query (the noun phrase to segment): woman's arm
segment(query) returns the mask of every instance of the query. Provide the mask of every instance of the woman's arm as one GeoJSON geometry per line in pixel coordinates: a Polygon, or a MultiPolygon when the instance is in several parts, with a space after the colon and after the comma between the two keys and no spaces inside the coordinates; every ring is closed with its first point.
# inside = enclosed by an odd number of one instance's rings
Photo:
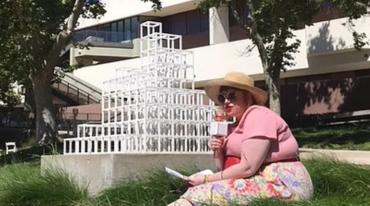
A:
{"type": "Polygon", "coordinates": [[[224,157],[224,152],[223,148],[225,141],[225,137],[218,137],[212,136],[209,140],[208,145],[213,152],[214,163],[216,167],[217,171],[219,171],[223,169],[224,157]]]}
{"type": "Polygon", "coordinates": [[[257,137],[248,139],[243,142],[241,146],[242,147],[241,152],[241,162],[215,174],[206,176],[195,176],[188,179],[189,183],[193,185],[198,185],[206,182],[210,182],[215,181],[234,178],[235,179],[240,178],[244,178],[249,177],[253,175],[258,171],[262,164],[265,160],[269,151],[271,144],[271,140],[263,137],[257,137]]]}
{"type": "Polygon", "coordinates": [[[248,139],[243,142],[241,146],[242,147],[241,152],[241,162],[226,169],[222,171],[209,176],[208,175],[207,181],[216,181],[224,179],[237,178],[244,178],[249,177],[253,175],[258,171],[262,164],[265,160],[270,148],[271,144],[271,140],[261,137],[256,137],[254,138],[248,139]]]}
{"type": "Polygon", "coordinates": [[[224,159],[224,152],[222,148],[219,149],[214,151],[213,157],[214,159],[214,163],[217,170],[217,171],[221,171],[223,169],[224,159]]]}

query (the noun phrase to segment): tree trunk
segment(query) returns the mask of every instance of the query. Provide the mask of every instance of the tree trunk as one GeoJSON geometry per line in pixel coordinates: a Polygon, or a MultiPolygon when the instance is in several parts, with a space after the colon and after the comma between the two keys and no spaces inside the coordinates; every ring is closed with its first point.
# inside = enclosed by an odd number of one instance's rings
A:
{"type": "MultiPolygon", "coordinates": [[[[269,108],[273,111],[280,115],[280,87],[279,83],[280,79],[280,68],[276,72],[274,68],[270,67],[271,64],[268,62],[272,59],[269,60],[267,50],[261,36],[258,32],[257,23],[253,16],[254,10],[254,6],[252,1],[248,1],[247,4],[250,11],[251,15],[249,16],[250,26],[244,25],[243,26],[246,31],[250,31],[251,35],[251,38],[253,42],[257,47],[260,57],[262,65],[266,83],[268,87],[269,97],[269,108]]],[[[240,17],[235,9],[235,5],[233,8],[234,17],[237,16],[240,24],[240,17]]]]}
{"type": "Polygon", "coordinates": [[[28,118],[33,121],[34,121],[36,112],[35,104],[34,95],[33,89],[29,86],[26,87],[25,97],[24,110],[29,113],[28,118]]]}
{"type": "Polygon", "coordinates": [[[36,113],[36,140],[40,145],[44,145],[52,143],[56,140],[57,130],[55,112],[54,106],[52,102],[51,83],[51,76],[46,74],[48,72],[39,72],[31,77],[35,97],[36,113]]]}
{"type": "Polygon", "coordinates": [[[280,115],[281,115],[280,95],[280,70],[278,71],[274,71],[275,70],[265,73],[265,81],[268,87],[269,93],[269,106],[271,110],[280,115]]]}
{"type": "Polygon", "coordinates": [[[55,142],[57,139],[57,134],[56,115],[54,106],[52,102],[51,85],[51,81],[53,77],[55,66],[58,62],[61,51],[66,45],[72,36],[77,23],[78,19],[82,12],[83,6],[85,1],[81,0],[75,0],[74,6],[72,12],[68,18],[65,25],[63,26],[63,30],[58,34],[55,42],[53,46],[45,60],[42,65],[43,70],[37,70],[32,76],[31,74],[31,79],[35,97],[36,113],[36,140],[40,145],[44,145],[55,142]]]}

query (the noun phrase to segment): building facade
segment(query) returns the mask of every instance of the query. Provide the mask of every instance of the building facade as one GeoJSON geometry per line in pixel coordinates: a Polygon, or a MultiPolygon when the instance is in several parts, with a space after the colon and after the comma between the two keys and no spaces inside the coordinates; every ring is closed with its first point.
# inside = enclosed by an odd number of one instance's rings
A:
{"type": "MultiPolygon", "coordinates": [[[[71,64],[79,64],[81,68],[74,71],[74,75],[101,89],[103,81],[113,78],[117,68],[137,68],[140,64],[139,53],[140,43],[138,38],[139,24],[148,20],[162,22],[164,32],[183,35],[183,48],[194,53],[194,60],[195,78],[200,88],[204,81],[223,77],[228,71],[241,71],[250,75],[256,80],[256,84],[265,88],[262,67],[257,49],[247,52],[247,47],[253,44],[246,34],[233,18],[228,7],[212,8],[205,12],[200,11],[193,0],[171,0],[163,1],[163,8],[159,11],[152,11],[150,3],[146,4],[140,1],[124,0],[106,0],[107,13],[102,19],[82,23],[75,36],[76,40],[88,45],[88,49],[71,47],[69,52],[71,64]]],[[[314,24],[293,32],[301,42],[298,54],[294,54],[295,64],[286,71],[281,74],[281,94],[282,116],[292,123],[304,116],[308,116],[318,114],[366,111],[370,109],[370,98],[366,91],[370,84],[370,58],[366,54],[370,53],[370,48],[368,44],[359,52],[353,46],[352,30],[342,24],[349,20],[331,5],[323,5],[322,11],[314,19],[314,24]]],[[[355,21],[357,32],[364,32],[370,37],[370,16],[368,15],[355,21]]]]}

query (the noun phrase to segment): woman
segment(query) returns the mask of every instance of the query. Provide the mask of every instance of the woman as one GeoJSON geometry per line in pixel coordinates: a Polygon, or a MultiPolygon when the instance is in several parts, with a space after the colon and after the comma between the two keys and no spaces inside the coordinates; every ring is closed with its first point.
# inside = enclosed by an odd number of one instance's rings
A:
{"type": "Polygon", "coordinates": [[[236,123],[230,126],[228,136],[219,138],[212,137],[209,142],[209,146],[213,150],[215,163],[219,172],[210,175],[189,177],[188,181],[193,186],[178,200],[170,205],[199,205],[206,204],[221,205],[238,204],[245,205],[257,198],[275,198],[286,201],[306,200],[312,198],[313,188],[310,176],[302,163],[298,160],[298,145],[288,126],[283,119],[272,111],[262,105],[266,104],[267,94],[261,89],[254,87],[254,82],[249,76],[238,72],[230,72],[221,80],[210,81],[205,88],[207,94],[216,104],[223,105],[226,117],[236,119],[236,123]]]}

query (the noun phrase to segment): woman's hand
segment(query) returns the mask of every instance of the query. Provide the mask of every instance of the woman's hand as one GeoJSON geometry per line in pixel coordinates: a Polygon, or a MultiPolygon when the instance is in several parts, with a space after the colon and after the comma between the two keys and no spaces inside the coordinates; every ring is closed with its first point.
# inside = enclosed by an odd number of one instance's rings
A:
{"type": "Polygon", "coordinates": [[[196,186],[204,183],[205,177],[204,175],[194,175],[196,176],[191,176],[187,178],[187,182],[193,186],[196,186]]]}
{"type": "Polygon", "coordinates": [[[217,138],[213,136],[208,142],[208,146],[209,146],[211,150],[215,151],[217,150],[221,150],[223,147],[224,142],[225,138],[226,137],[219,137],[217,138]]]}

